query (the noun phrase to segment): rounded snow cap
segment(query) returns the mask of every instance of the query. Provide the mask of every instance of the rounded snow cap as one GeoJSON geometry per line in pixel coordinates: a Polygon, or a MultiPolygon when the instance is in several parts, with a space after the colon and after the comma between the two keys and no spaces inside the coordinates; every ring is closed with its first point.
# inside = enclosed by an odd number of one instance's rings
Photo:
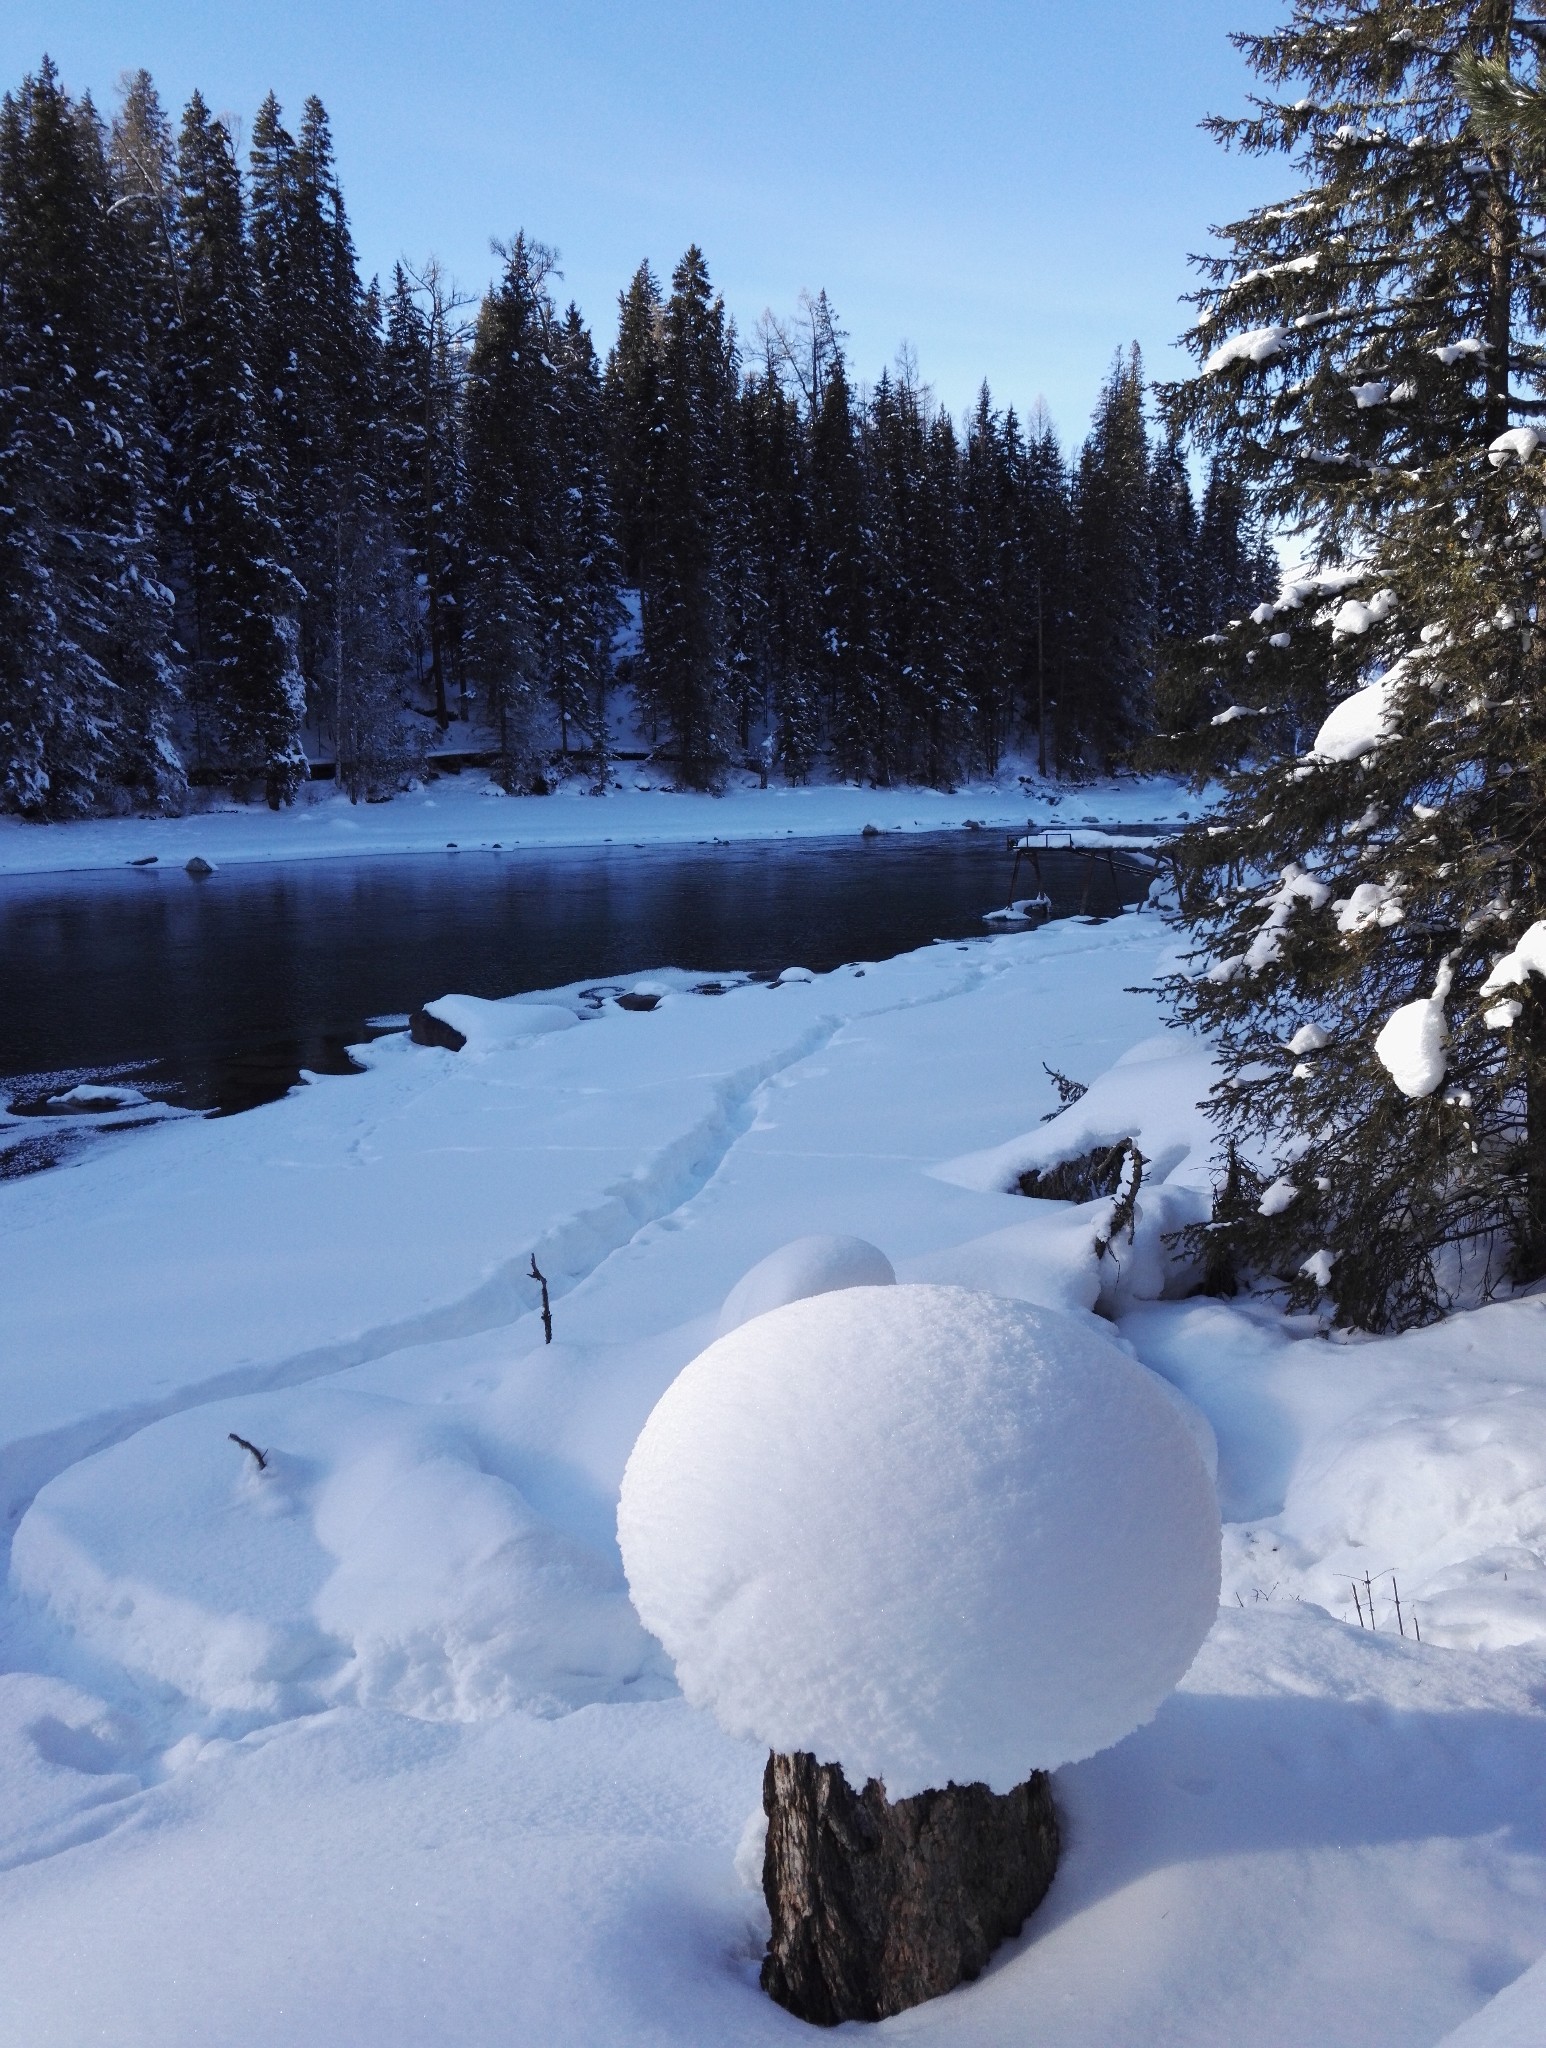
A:
{"type": "Polygon", "coordinates": [[[756,1316],[795,1301],[831,1291],[862,1286],[888,1286],[895,1282],[895,1273],[888,1258],[874,1245],[856,1236],[816,1234],[799,1238],[779,1248],[750,1269],[724,1299],[717,1332],[722,1336],[756,1316]]]}
{"type": "Polygon", "coordinates": [[[905,1285],[829,1292],[775,1309],[721,1337],[684,1369],[649,1417],[624,1472],[617,1524],[635,1608],[673,1657],[684,1693],[733,1735],[839,1762],[855,1783],[878,1776],[893,1800],[954,1781],[1008,1790],[1030,1774],[1096,1753],[1148,1720],[1187,1669],[1215,1619],[1220,1579],[1220,1524],[1214,1489],[1193,1435],[1154,1377],[1085,1323],[1049,1309],[953,1287],[905,1285]]]}

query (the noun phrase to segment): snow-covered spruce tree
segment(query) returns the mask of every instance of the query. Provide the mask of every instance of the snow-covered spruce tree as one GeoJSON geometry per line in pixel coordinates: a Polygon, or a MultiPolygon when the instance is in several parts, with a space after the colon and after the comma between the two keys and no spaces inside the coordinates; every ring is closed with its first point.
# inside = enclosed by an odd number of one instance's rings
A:
{"type": "Polygon", "coordinates": [[[746,636],[743,688],[738,706],[741,748],[750,747],[754,722],[769,720],[769,755],[776,755],[790,781],[806,781],[820,746],[820,702],[815,645],[815,607],[811,572],[810,497],[806,474],[807,446],[797,399],[784,388],[771,350],[762,372],[745,381],[738,409],[744,506],[744,566],[740,580],[746,636]]]}
{"type": "Polygon", "coordinates": [[[1172,985],[1181,1017],[1216,1034],[1225,1074],[1211,1104],[1231,1145],[1267,1155],[1266,1185],[1231,1170],[1209,1241],[1216,1277],[1242,1268],[1282,1277],[1300,1307],[1328,1295],[1341,1322],[1383,1329],[1423,1320],[1494,1286],[1546,1273],[1546,789],[1545,492],[1536,465],[1546,192],[1505,125],[1476,126],[1461,85],[1476,58],[1535,81],[1541,27],[1499,0],[1463,5],[1391,0],[1301,0],[1284,31],[1239,42],[1267,90],[1248,119],[1215,124],[1224,141],[1293,156],[1299,188],[1227,229],[1225,250],[1206,259],[1194,342],[1202,374],[1166,394],[1173,419],[1220,451],[1269,516],[1301,542],[1312,566],[1199,650],[1192,686],[1202,717],[1187,754],[1194,768],[1230,767],[1223,805],[1179,846],[1182,901],[1196,943],[1191,974],[1172,985]]]}
{"type": "Polygon", "coordinates": [[[712,295],[706,263],[695,245],[680,259],[662,317],[643,495],[641,561],[645,698],[678,755],[680,783],[689,788],[716,788],[722,779],[733,739],[727,599],[737,512],[735,414],[739,381],[737,344],[721,298],[712,295]]]}
{"type": "Polygon", "coordinates": [[[1020,528],[1020,493],[1024,454],[1016,415],[997,413],[985,382],[966,433],[962,495],[966,599],[966,684],[972,702],[975,756],[989,775],[995,774],[1017,723],[1027,628],[1035,634],[1034,592],[1027,590],[1026,559],[1020,528]]]}
{"type": "Polygon", "coordinates": [[[61,817],[89,811],[126,786],[149,804],[175,803],[183,784],[168,730],[176,679],[169,656],[170,602],[157,574],[149,377],[131,247],[116,200],[102,127],[89,102],[72,102],[49,62],[0,104],[0,800],[27,815],[61,817]]]}
{"type": "Polygon", "coordinates": [[[835,346],[810,410],[807,471],[815,634],[827,725],[834,762],[842,776],[855,778],[875,775],[878,686],[870,656],[870,622],[873,598],[864,471],[853,402],[842,351],[835,346]]]}
{"type": "Polygon", "coordinates": [[[1036,738],[1038,770],[1045,777],[1052,765],[1052,741],[1067,665],[1072,603],[1072,525],[1068,474],[1056,433],[1044,406],[1039,403],[1029,419],[1019,483],[1019,521],[1026,593],[1026,631],[1024,647],[1024,698],[1027,720],[1036,738]]]}
{"type": "Polygon", "coordinates": [[[413,592],[415,657],[421,683],[427,679],[436,724],[443,730],[451,722],[450,693],[461,685],[462,459],[461,417],[467,338],[459,316],[464,305],[433,258],[416,276],[397,264],[386,308],[381,377],[384,488],[406,578],[413,592]]]}
{"type": "Polygon", "coordinates": [[[484,721],[492,728],[498,748],[497,778],[509,793],[530,787],[539,771],[540,727],[551,675],[551,617],[546,588],[558,498],[556,317],[546,284],[554,266],[553,252],[519,234],[503,252],[503,275],[482,303],[468,365],[466,413],[469,664],[477,680],[484,721]]]}
{"type": "Polygon", "coordinates": [[[556,331],[557,397],[556,418],[559,482],[550,582],[554,632],[552,691],[560,726],[561,750],[568,752],[571,722],[588,735],[592,789],[604,794],[608,777],[607,699],[614,639],[626,616],[619,595],[620,577],[606,469],[601,380],[592,338],[576,306],[571,303],[556,331]]]}
{"type": "Polygon", "coordinates": [[[1142,365],[1136,345],[1113,363],[1075,469],[1072,496],[1074,554],[1073,599],[1067,686],[1059,702],[1059,760],[1104,773],[1125,758],[1150,729],[1150,696],[1157,617],[1154,511],[1142,365]]]}
{"type": "Polygon", "coordinates": [[[176,267],[178,312],[169,343],[172,410],[169,465],[176,518],[179,626],[188,655],[193,757],[206,772],[260,781],[273,807],[289,800],[307,772],[300,739],[305,693],[296,655],[299,588],[288,569],[252,360],[255,312],[253,282],[244,228],[241,180],[229,133],[196,92],[185,112],[178,145],[176,267]]]}
{"type": "Polygon", "coordinates": [[[625,292],[619,294],[618,338],[608,355],[604,378],[609,473],[624,577],[636,588],[641,580],[651,439],[655,418],[664,308],[658,281],[646,261],[640,265],[625,292]]]}

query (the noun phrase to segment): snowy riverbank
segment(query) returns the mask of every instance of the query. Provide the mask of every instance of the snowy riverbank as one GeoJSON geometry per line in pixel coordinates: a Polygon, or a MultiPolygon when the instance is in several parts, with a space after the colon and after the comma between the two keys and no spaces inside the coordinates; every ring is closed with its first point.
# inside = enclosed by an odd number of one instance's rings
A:
{"type": "Polygon", "coordinates": [[[1149,1727],[1056,1779],[1069,1845],[1048,1902],[978,1983],[885,2024],[898,2040],[1066,2048],[1429,2048],[1465,2022],[1465,2048],[1533,2041],[1546,2023],[1546,1975],[1523,1973],[1546,1946],[1546,1305],[1522,1299],[1401,1339],[1340,1344],[1252,1305],[1160,1297],[1182,1285],[1160,1236],[1207,1204],[1203,1049],[1161,1029],[1148,984],[1171,945],[1158,919],[1129,915],[1099,927],[1074,922],[710,997],[672,976],[656,1009],[464,1005],[465,1051],[377,1040],[360,1077],[320,1080],[239,1119],[175,1123],[0,1191],[0,1485],[13,1538],[0,1681],[0,2030],[31,2048],[317,2048],[598,2048],[808,2040],[755,1986],[763,1910],[734,1869],[763,1759],[687,1708],[627,1603],[612,1532],[621,1469],[652,1403],[714,1332],[723,1296],[768,1251],[811,1230],[857,1233],[882,1247],[902,1278],[961,1282],[1083,1313],[1097,1307],[1213,1424],[1226,1533],[1225,1607],[1196,1667],[1149,1727]],[[1134,1242],[1096,1256],[1109,1200],[1075,1208],[1006,1192],[1018,1172],[1132,1133],[1153,1165],[1134,1242]],[[556,1341],[543,1347],[530,1254],[552,1281],[556,1341]],[[1042,1061],[1093,1085],[1062,1118],[1042,1061]],[[1368,1572],[1378,1628],[1359,1627],[1350,1582],[1368,1572]]]}
{"type": "Polygon", "coordinates": [[[960,827],[970,821],[996,829],[1024,828],[1028,815],[1062,839],[1066,832],[1176,823],[1200,810],[1200,798],[1175,781],[1131,777],[1085,785],[969,784],[954,792],[908,787],[881,791],[840,784],[760,789],[754,777],[739,777],[720,798],[673,791],[649,772],[625,772],[623,786],[598,799],[573,782],[547,797],[507,797],[483,771],[469,770],[380,804],[351,804],[332,782],[306,784],[294,807],[275,814],[262,805],[223,805],[183,817],[98,819],[39,826],[0,816],[0,875],[114,867],[148,859],[180,867],[196,855],[217,865],[460,850],[625,843],[645,844],[851,835],[871,824],[881,831],[925,831],[960,827]]]}

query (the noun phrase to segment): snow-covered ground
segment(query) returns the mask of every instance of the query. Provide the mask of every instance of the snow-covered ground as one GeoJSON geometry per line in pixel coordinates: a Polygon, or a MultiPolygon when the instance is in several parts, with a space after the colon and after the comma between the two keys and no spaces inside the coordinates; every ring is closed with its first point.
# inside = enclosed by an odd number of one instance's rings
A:
{"type": "MultiPolygon", "coordinates": [[[[719,1330],[724,1297],[771,1251],[816,1231],[868,1239],[906,1280],[981,1287],[1082,1315],[1096,1309],[1212,1423],[1225,1528],[1225,1604],[1195,1666],[1149,1726],[1055,1778],[1067,1847],[1048,1901],[977,1983],[883,2025],[899,2041],[1068,2048],[1428,2048],[1513,2048],[1545,2038],[1546,1831],[1546,1300],[1522,1299],[1394,1340],[1341,1343],[1259,1306],[1192,1299],[1159,1234],[1206,1209],[1201,1049],[1160,1027],[1150,983],[1170,943],[1157,919],[1130,915],[1098,927],[1070,922],[709,997],[667,972],[657,1008],[586,1013],[577,999],[462,1007],[463,1052],[375,1041],[362,1076],[320,1080],[241,1118],[172,1122],[72,1166],[0,1187],[0,1485],[13,1542],[0,1648],[0,2038],[38,2048],[508,2048],[706,2048],[810,2038],[756,1989],[764,1908],[736,1870],[764,1759],[688,1706],[628,1603],[614,1536],[627,1456],[661,1392],[719,1330]],[[1073,1207],[1006,1192],[1019,1172],[1130,1134],[1150,1161],[1135,1237],[1096,1254],[1112,1203],[1073,1207]],[[1061,1118],[1042,1061],[1093,1085],[1061,1118]],[[531,1255],[551,1282],[555,1340],[544,1346],[531,1255]],[[1350,1588],[1369,1574],[1376,1628],[1360,1627],[1350,1588]]],[[[138,833],[176,855],[172,826],[69,827],[83,847],[138,833]]],[[[853,793],[853,822],[887,823],[874,792],[853,793]]]]}
{"type": "Polygon", "coordinates": [[[1171,823],[1200,811],[1200,799],[1179,783],[1153,778],[1045,786],[1009,775],[948,793],[924,788],[873,790],[842,783],[760,789],[755,776],[737,775],[719,798],[673,791],[666,770],[622,765],[620,787],[598,799],[573,780],[547,797],[509,797],[480,769],[445,777],[384,803],[351,804],[331,781],[305,784],[294,807],[275,814],[261,804],[221,804],[180,818],[124,817],[39,826],[0,816],[0,875],[112,867],[149,859],[180,866],[195,857],[222,864],[470,849],[625,843],[642,844],[858,834],[867,824],[884,831],[938,830],[974,821],[997,828],[1024,828],[1028,815],[1062,841],[1066,832],[1171,823]]]}

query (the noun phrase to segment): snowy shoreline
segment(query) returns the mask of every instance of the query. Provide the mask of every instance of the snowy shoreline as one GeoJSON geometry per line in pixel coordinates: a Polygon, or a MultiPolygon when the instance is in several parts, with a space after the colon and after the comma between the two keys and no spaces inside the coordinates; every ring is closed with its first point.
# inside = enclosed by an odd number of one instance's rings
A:
{"type": "Polygon", "coordinates": [[[1147,1728],[1054,1778],[1069,1847],[1047,1902],[976,1983],[907,2015],[908,2040],[969,2048],[1035,2035],[1050,2048],[1429,2048],[1458,2025],[1479,2045],[1521,2013],[1524,2040],[1545,1992],[1546,1818],[1530,1791],[1546,1774],[1546,1299],[1520,1299],[1396,1338],[1341,1343],[1259,1301],[1190,1297],[1165,1235],[1209,1205],[1208,1049],[1162,1026],[1150,988],[1175,945],[1158,918],[1132,915],[965,942],[709,996],[672,983],[653,1009],[463,999],[463,1052],[377,1039],[353,1078],[317,1080],[241,1118],[170,1123],[55,1172],[0,1186],[0,1483],[13,1550],[0,1619],[0,2029],[36,2048],[103,2038],[178,2048],[248,2048],[497,2048],[699,2048],[792,2041],[794,2024],[756,1989],[763,1908],[735,1871],[764,1756],[689,1708],[626,1598],[614,1531],[622,1469],[659,1395],[720,1328],[721,1304],[758,1260],[811,1230],[864,1236],[909,1280],[973,1288],[1099,1320],[1207,1417],[1225,1526],[1225,1601],[1196,1665],[1147,1728]],[[1131,1134],[1150,1162],[1132,1239],[1097,1252],[1112,1204],[1026,1200],[1016,1176],[1131,1134]],[[531,1255],[550,1281],[556,1335],[544,1345],[531,1255]],[[1043,1062],[1090,1085],[1061,1114],[1043,1062]],[[1350,1585],[1369,1573],[1378,1628],[1359,1627],[1350,1585]]]}
{"type": "MultiPolygon", "coordinates": [[[[978,826],[998,832],[1023,831],[1028,820],[1076,843],[1125,844],[1124,828],[1172,826],[1200,813],[1204,801],[1175,780],[1130,778],[1082,785],[968,785],[952,793],[913,787],[879,790],[832,784],[768,788],[734,786],[718,797],[658,789],[623,788],[598,798],[569,787],[544,797],[508,797],[482,773],[470,771],[380,804],[353,805],[330,783],[307,784],[293,809],[275,814],[262,805],[229,806],[179,817],[136,817],[38,825],[0,817],[0,877],[108,869],[144,862],[180,867],[195,856],[222,865],[474,851],[629,845],[639,846],[846,837],[872,826],[881,832],[925,832],[978,826]]],[[[1150,844],[1152,832],[1142,832],[1131,843],[1150,844]]]]}

